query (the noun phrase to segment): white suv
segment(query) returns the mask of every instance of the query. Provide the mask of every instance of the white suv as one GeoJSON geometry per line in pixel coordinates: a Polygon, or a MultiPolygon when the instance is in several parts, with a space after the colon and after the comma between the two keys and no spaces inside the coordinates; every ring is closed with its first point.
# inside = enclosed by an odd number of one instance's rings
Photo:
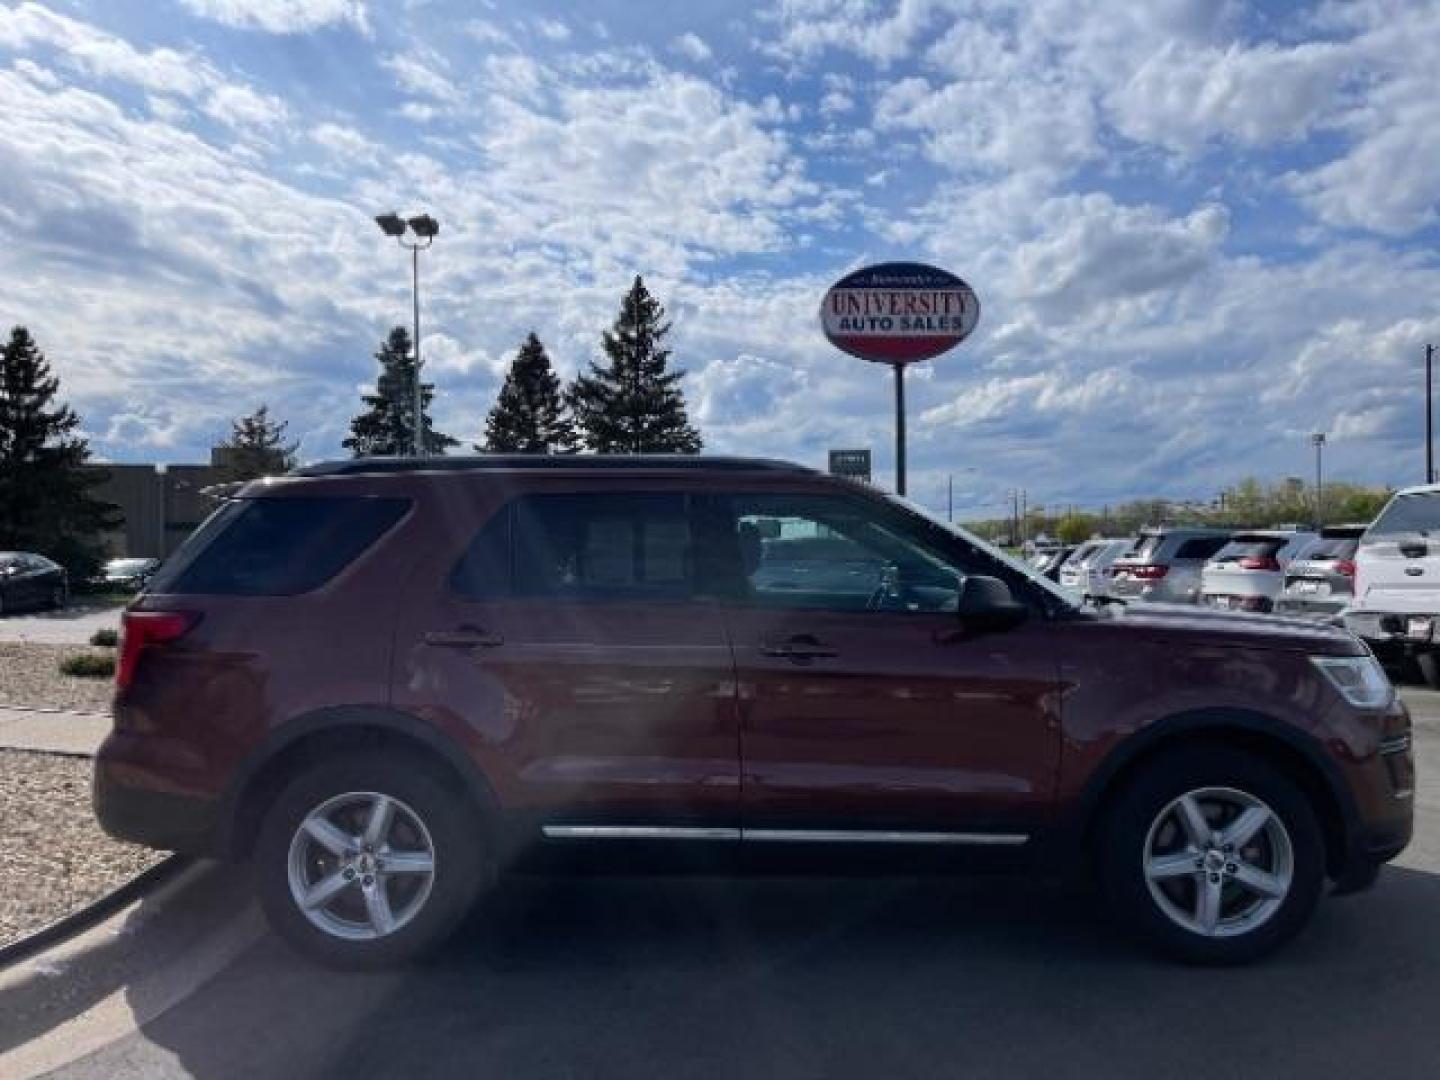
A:
{"type": "Polygon", "coordinates": [[[1399,490],[1361,537],[1355,557],[1355,600],[1344,616],[1348,628],[1366,641],[1381,659],[1393,664],[1413,657],[1428,685],[1440,688],[1440,552],[1440,484],[1399,490]]]}

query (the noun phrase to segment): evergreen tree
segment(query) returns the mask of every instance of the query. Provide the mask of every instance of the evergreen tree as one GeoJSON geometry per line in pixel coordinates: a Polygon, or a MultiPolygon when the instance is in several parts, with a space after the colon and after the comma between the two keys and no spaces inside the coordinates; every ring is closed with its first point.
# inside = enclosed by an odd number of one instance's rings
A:
{"type": "MultiPolygon", "coordinates": [[[[376,455],[412,455],[414,448],[414,395],[415,365],[408,330],[398,325],[390,333],[375,357],[380,366],[375,393],[362,395],[366,410],[352,419],[350,436],[341,443],[357,457],[376,455]]],[[[457,440],[434,430],[428,410],[433,399],[433,384],[423,383],[422,388],[422,420],[426,454],[437,455],[458,444],[457,440]]]]}
{"type": "Polygon", "coordinates": [[[574,429],[568,416],[560,385],[544,347],[535,333],[531,332],[514,359],[494,406],[487,415],[484,445],[475,448],[491,452],[552,453],[573,452],[578,447],[574,429]]]}
{"type": "Polygon", "coordinates": [[[223,470],[228,479],[236,481],[283,473],[294,467],[300,441],[286,442],[287,422],[270,418],[267,404],[261,403],[254,413],[232,420],[232,434],[220,445],[223,470]]]}
{"type": "Polygon", "coordinates": [[[26,328],[16,325],[0,354],[0,550],[19,549],[43,554],[66,566],[75,578],[92,576],[103,554],[99,533],[120,524],[116,508],[94,497],[91,490],[106,480],[105,472],[88,466],[88,442],[74,434],[80,422],[73,410],[55,400],[60,383],[26,328]]]}
{"type": "Polygon", "coordinates": [[[603,334],[602,345],[609,362],[603,367],[592,361],[589,374],[578,376],[569,394],[574,419],[591,451],[607,453],[675,452],[696,453],[703,447],[700,434],[688,421],[683,395],[678,384],[684,372],[666,370],[671,351],[663,343],[671,328],[662,306],[647,290],[639,275],[624,297],[613,329],[603,334]]]}

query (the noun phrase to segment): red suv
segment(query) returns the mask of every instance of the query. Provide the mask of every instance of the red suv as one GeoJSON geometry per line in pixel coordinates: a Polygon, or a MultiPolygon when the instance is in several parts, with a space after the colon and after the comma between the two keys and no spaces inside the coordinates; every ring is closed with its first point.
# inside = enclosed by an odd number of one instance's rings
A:
{"type": "Polygon", "coordinates": [[[1374,659],[1350,633],[1306,622],[1163,607],[1116,616],[1081,610],[1047,580],[968,533],[871,489],[784,463],[720,458],[491,457],[330,463],[246,486],[198,530],[125,614],[113,732],[100,751],[94,784],[98,817],[112,835],[168,849],[252,861],[259,895],[276,929],[303,951],[337,966],[370,967],[406,959],[444,939],[494,872],[544,850],[720,855],[733,866],[798,866],[805,852],[825,851],[849,868],[880,855],[962,869],[1017,864],[1043,872],[1093,872],[1122,922],[1176,956],[1215,963],[1255,958],[1304,924],[1329,877],[1343,890],[1364,887],[1411,837],[1413,774],[1409,716],[1374,659]]]}

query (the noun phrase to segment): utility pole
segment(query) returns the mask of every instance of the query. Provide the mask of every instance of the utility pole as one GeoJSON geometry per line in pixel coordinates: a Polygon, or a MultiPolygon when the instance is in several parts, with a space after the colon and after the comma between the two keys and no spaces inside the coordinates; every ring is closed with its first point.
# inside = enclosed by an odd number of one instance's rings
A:
{"type": "Polygon", "coordinates": [[[1326,435],[1322,432],[1317,432],[1311,435],[1311,442],[1315,449],[1316,460],[1315,487],[1315,525],[1318,531],[1324,524],[1323,493],[1323,450],[1326,440],[1326,435]]]}
{"type": "Polygon", "coordinates": [[[1433,359],[1436,346],[1428,343],[1425,347],[1425,432],[1426,484],[1436,482],[1434,462],[1433,421],[1433,359]]]}
{"type": "Polygon", "coordinates": [[[1026,493],[1025,489],[1020,489],[1019,494],[1019,524],[1020,542],[1022,550],[1027,539],[1028,523],[1028,511],[1026,503],[1026,493]]]}
{"type": "Polygon", "coordinates": [[[397,214],[392,212],[377,216],[375,220],[385,234],[393,238],[412,253],[413,348],[414,383],[413,388],[413,453],[417,458],[425,455],[421,342],[419,268],[419,252],[430,247],[439,229],[438,221],[426,213],[404,220],[397,214]],[[415,239],[406,239],[409,234],[415,239]]]}
{"type": "Polygon", "coordinates": [[[953,474],[947,474],[947,521],[952,524],[954,520],[953,513],[953,474]]]}

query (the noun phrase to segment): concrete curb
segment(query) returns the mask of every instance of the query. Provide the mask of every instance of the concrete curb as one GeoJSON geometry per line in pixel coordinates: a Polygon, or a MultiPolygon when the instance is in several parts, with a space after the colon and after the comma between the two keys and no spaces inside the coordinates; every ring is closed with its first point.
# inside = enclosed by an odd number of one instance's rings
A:
{"type": "Polygon", "coordinates": [[[0,949],[0,971],[64,942],[101,922],[117,911],[136,901],[183,870],[191,862],[186,856],[171,855],[88,905],[0,949]]]}
{"type": "Polygon", "coordinates": [[[96,711],[69,709],[54,707],[19,704],[0,701],[0,710],[56,715],[70,715],[91,718],[100,718],[113,719],[113,713],[108,711],[101,712],[96,711]]]}

